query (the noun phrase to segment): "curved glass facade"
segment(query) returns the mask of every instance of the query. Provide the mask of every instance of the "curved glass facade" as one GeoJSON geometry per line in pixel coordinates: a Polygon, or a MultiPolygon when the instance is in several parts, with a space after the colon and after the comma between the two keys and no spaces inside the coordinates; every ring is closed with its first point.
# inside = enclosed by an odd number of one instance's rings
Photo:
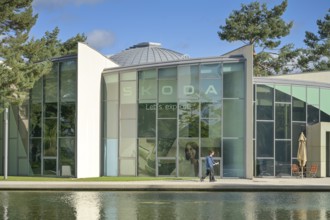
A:
{"type": "Polygon", "coordinates": [[[245,173],[245,137],[244,133],[245,117],[244,113],[245,103],[245,81],[244,62],[225,63],[219,62],[192,63],[179,65],[171,65],[153,66],[136,69],[110,70],[104,74],[104,115],[105,119],[104,134],[104,173],[109,176],[124,175],[151,176],[200,176],[205,172],[204,161],[210,149],[215,151],[214,159],[222,164],[216,167],[216,175],[227,177],[244,177],[245,173]]]}
{"type": "Polygon", "coordinates": [[[298,140],[301,132],[306,133],[306,127],[321,122],[330,122],[330,104],[329,100],[330,94],[330,88],[314,85],[299,84],[294,82],[280,83],[273,82],[274,83],[261,83],[255,84],[255,147],[255,176],[291,176],[291,164],[297,163],[298,140]]]}

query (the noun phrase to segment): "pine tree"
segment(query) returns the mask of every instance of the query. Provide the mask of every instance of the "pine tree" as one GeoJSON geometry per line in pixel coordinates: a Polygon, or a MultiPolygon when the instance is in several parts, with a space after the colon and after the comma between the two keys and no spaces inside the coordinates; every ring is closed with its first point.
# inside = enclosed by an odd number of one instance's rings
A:
{"type": "Polygon", "coordinates": [[[295,57],[296,53],[293,49],[293,45],[286,45],[279,49],[277,53],[272,52],[281,44],[280,38],[288,35],[293,24],[293,22],[286,23],[281,17],[287,8],[288,1],[284,0],[281,4],[273,7],[272,9],[268,10],[266,4],[261,4],[258,2],[253,2],[247,5],[242,4],[241,9],[239,10],[234,10],[226,20],[226,25],[220,27],[218,34],[221,40],[225,40],[230,42],[237,41],[241,41],[245,44],[252,44],[254,47],[254,75],[266,75],[282,73],[289,71],[289,67],[282,64],[287,63],[295,57]]]}

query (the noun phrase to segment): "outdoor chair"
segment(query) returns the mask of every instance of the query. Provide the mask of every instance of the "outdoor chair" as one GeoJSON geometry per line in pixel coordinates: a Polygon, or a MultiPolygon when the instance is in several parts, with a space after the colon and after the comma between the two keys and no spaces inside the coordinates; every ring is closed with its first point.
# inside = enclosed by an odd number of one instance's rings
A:
{"type": "Polygon", "coordinates": [[[316,164],[312,164],[309,171],[308,172],[309,176],[315,178],[317,173],[318,167],[318,165],[316,164]]]}
{"type": "Polygon", "coordinates": [[[292,176],[297,176],[297,177],[301,176],[301,172],[298,165],[296,164],[292,164],[291,168],[292,174],[292,176]]]}

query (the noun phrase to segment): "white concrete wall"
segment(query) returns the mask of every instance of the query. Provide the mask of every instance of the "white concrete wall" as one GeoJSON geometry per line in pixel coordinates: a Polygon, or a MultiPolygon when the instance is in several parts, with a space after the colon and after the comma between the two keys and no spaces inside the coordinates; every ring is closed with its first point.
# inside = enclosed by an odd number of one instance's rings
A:
{"type": "Polygon", "coordinates": [[[323,71],[321,72],[315,72],[303,73],[289,74],[272,76],[268,76],[265,78],[279,78],[296,80],[312,82],[321,83],[330,83],[330,71],[323,71]]]}
{"type": "Polygon", "coordinates": [[[101,134],[101,84],[102,72],[104,68],[114,67],[119,66],[84,43],[78,43],[78,71],[77,102],[77,178],[94,177],[100,176],[101,160],[100,154],[101,134]]]}

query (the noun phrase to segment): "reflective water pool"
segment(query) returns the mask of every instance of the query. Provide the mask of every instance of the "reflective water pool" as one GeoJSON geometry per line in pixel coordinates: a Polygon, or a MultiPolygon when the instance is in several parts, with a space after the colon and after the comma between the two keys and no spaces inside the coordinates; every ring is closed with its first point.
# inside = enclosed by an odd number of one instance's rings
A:
{"type": "Polygon", "coordinates": [[[192,220],[197,219],[280,219],[330,219],[330,193],[314,192],[211,192],[107,192],[86,192],[76,191],[72,192],[38,191],[0,191],[0,219],[48,219],[46,220],[59,219],[63,220],[72,219],[86,220],[111,219],[135,220],[148,219],[188,219],[192,220]]]}

